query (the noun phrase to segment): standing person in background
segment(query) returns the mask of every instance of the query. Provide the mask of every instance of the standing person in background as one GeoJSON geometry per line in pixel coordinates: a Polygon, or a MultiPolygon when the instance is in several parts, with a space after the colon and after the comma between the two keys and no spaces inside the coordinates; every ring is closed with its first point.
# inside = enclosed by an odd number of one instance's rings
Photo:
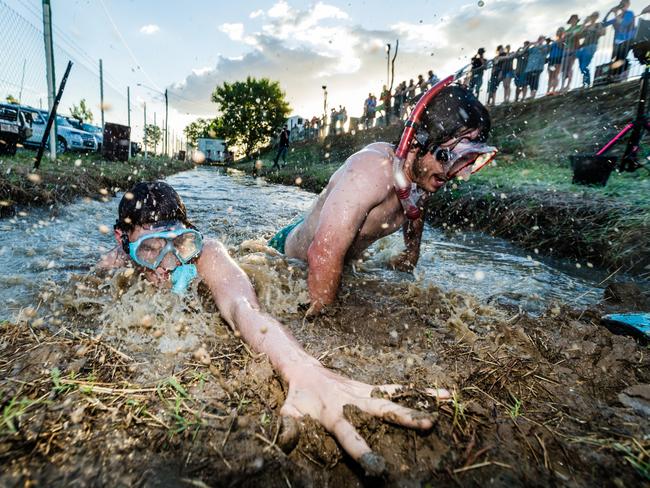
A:
{"type": "Polygon", "coordinates": [[[610,10],[605,16],[603,22],[603,26],[613,25],[615,32],[612,59],[612,66],[610,72],[613,75],[621,75],[627,71],[627,55],[631,47],[631,43],[634,38],[636,32],[634,14],[630,9],[630,0],[622,0],[618,5],[610,10]],[[607,19],[614,13],[614,18],[609,20],[607,19]]]}
{"type": "Polygon", "coordinates": [[[548,82],[547,95],[553,95],[558,91],[559,79],[564,56],[565,36],[565,29],[561,27],[557,29],[555,40],[549,45],[548,69],[548,82]]]}
{"type": "Polygon", "coordinates": [[[290,134],[288,129],[286,125],[285,125],[279,136],[278,151],[274,160],[273,169],[277,168],[279,171],[280,167],[279,162],[280,157],[282,157],[284,165],[286,165],[286,157],[288,150],[290,142],[290,134]]]}
{"type": "Polygon", "coordinates": [[[515,53],[511,53],[511,45],[506,45],[503,57],[501,64],[502,78],[504,90],[504,103],[509,103],[511,90],[511,82],[514,76],[514,61],[515,53]]]}
{"type": "Polygon", "coordinates": [[[439,82],[439,77],[434,74],[433,70],[429,70],[428,72],[428,76],[427,83],[430,89],[431,86],[432,87],[439,82]]]}
{"type": "Polygon", "coordinates": [[[330,114],[330,122],[329,135],[335,135],[337,130],[338,114],[335,108],[332,108],[330,114]]]}
{"type": "Polygon", "coordinates": [[[530,45],[530,42],[526,40],[522,46],[515,53],[515,58],[516,63],[515,70],[515,84],[516,88],[515,97],[515,102],[525,99],[527,90],[527,83],[525,71],[528,55],[528,49],[530,45]]]}
{"type": "Polygon", "coordinates": [[[418,75],[418,81],[417,86],[419,89],[419,93],[422,94],[426,92],[428,88],[428,84],[426,80],[424,78],[422,74],[418,75]]]}
{"type": "Polygon", "coordinates": [[[410,105],[415,97],[416,93],[416,86],[413,79],[409,79],[409,84],[406,90],[406,95],[407,103],[410,105]]]}
{"type": "Polygon", "coordinates": [[[530,98],[535,98],[539,85],[540,76],[543,71],[546,60],[546,56],[548,51],[547,46],[544,46],[545,38],[542,34],[533,46],[529,47],[529,51],[528,58],[525,70],[528,87],[531,89],[530,98]]]}
{"type": "Polygon", "coordinates": [[[578,14],[572,14],[567,22],[569,26],[565,31],[564,46],[564,52],[562,68],[562,82],[561,91],[566,91],[570,88],[573,75],[573,70],[576,58],[576,53],[579,46],[579,34],[583,27],[577,23],[580,21],[578,14]]]}
{"type": "Polygon", "coordinates": [[[590,69],[590,65],[597,48],[599,38],[603,35],[605,30],[601,23],[597,23],[599,12],[595,11],[586,18],[579,35],[582,43],[576,53],[579,64],[579,69],[583,76],[583,88],[587,88],[591,85],[590,69]]]}
{"type": "Polygon", "coordinates": [[[367,100],[367,106],[366,129],[372,128],[374,125],[374,121],[376,113],[376,99],[372,93],[369,93],[369,96],[367,100]]]}
{"type": "Polygon", "coordinates": [[[483,81],[483,75],[485,70],[486,62],[484,57],[485,49],[481,47],[478,50],[476,55],[472,57],[471,62],[471,76],[469,84],[469,91],[475,94],[476,97],[478,98],[483,81]]]}
{"type": "Polygon", "coordinates": [[[390,123],[390,120],[392,111],[391,104],[391,91],[384,84],[382,92],[380,97],[384,108],[385,120],[385,124],[387,127],[390,123]]]}
{"type": "Polygon", "coordinates": [[[499,45],[496,50],[496,55],[491,64],[491,68],[492,68],[488,84],[488,96],[486,106],[494,106],[496,93],[499,84],[502,78],[502,64],[504,52],[502,45],[499,45]]]}
{"type": "Polygon", "coordinates": [[[401,82],[396,88],[394,93],[394,97],[393,114],[396,120],[401,120],[401,114],[402,106],[404,101],[405,93],[405,82],[401,82]]]}

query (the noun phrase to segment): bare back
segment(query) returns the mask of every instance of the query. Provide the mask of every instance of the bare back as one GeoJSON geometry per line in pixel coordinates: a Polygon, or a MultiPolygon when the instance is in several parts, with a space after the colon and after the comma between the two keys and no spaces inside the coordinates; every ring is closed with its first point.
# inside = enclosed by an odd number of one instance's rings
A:
{"type": "Polygon", "coordinates": [[[331,243],[348,249],[345,253],[346,260],[357,257],[375,241],[398,230],[406,220],[400,203],[395,193],[392,168],[393,146],[387,143],[372,143],[350,157],[331,177],[327,185],[305,217],[304,221],[289,234],[285,246],[285,252],[288,256],[298,258],[306,261],[308,250],[317,232],[330,221],[334,224],[344,222],[358,228],[344,229],[331,234],[331,238],[341,242],[331,243]]]}

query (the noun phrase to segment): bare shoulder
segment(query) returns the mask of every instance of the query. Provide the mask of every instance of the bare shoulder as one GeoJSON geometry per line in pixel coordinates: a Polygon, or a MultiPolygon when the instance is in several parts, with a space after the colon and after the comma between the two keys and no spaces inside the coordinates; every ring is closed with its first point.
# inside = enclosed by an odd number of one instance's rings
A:
{"type": "Polygon", "coordinates": [[[393,147],[391,144],[383,142],[376,142],[368,145],[348,158],[346,166],[353,173],[357,173],[363,175],[364,179],[369,179],[378,184],[384,184],[384,180],[392,178],[392,165],[393,147]]]}

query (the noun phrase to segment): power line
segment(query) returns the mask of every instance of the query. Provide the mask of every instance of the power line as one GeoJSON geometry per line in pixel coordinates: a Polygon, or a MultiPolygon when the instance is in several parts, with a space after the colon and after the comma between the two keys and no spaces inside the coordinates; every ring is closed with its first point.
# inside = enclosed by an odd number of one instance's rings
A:
{"type": "Polygon", "coordinates": [[[157,89],[162,91],[160,88],[153,80],[142,66],[137,59],[135,55],[128,45],[110,14],[103,0],[99,0],[99,2],[102,7],[114,30],[139,70],[145,75],[148,81],[154,85],[157,89]]]}

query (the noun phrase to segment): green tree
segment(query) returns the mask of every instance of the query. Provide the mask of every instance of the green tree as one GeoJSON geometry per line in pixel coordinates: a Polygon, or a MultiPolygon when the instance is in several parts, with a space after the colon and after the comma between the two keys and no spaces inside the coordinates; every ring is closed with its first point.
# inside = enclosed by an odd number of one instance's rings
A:
{"type": "Polygon", "coordinates": [[[184,128],[184,133],[190,145],[196,147],[197,141],[200,138],[212,138],[223,137],[222,132],[222,119],[218,117],[214,119],[206,119],[200,118],[192,122],[184,128]]]}
{"type": "Polygon", "coordinates": [[[6,97],[6,99],[7,103],[12,104],[20,104],[20,101],[10,94],[9,93],[6,97]]]}
{"type": "Polygon", "coordinates": [[[82,123],[92,123],[93,119],[93,114],[87,104],[86,99],[81,99],[78,106],[73,104],[70,110],[72,117],[78,120],[82,123]]]}
{"type": "Polygon", "coordinates": [[[143,142],[145,146],[149,148],[152,147],[155,149],[162,138],[162,132],[161,128],[156,125],[150,124],[146,124],[144,131],[144,135],[143,142]]]}
{"type": "Polygon", "coordinates": [[[263,78],[258,80],[249,76],[245,82],[224,83],[216,88],[212,95],[212,101],[216,103],[224,122],[220,133],[226,140],[228,146],[240,146],[248,157],[256,150],[269,143],[272,135],[281,127],[290,111],[290,107],[278,82],[263,78]]]}

